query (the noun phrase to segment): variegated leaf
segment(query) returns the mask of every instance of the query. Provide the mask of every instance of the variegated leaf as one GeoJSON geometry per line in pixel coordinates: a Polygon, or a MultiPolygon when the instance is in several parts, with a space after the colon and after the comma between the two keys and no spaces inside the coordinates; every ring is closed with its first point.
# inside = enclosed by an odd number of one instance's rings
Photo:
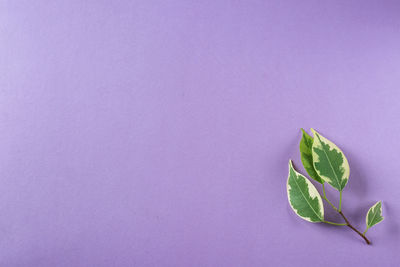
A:
{"type": "Polygon", "coordinates": [[[369,209],[366,217],[366,221],[367,229],[377,224],[382,221],[383,221],[384,218],[382,216],[382,206],[381,201],[379,201],[369,209]]]}
{"type": "Polygon", "coordinates": [[[321,178],[317,173],[314,168],[313,164],[312,153],[313,138],[306,132],[302,128],[302,138],[300,142],[300,146],[301,160],[305,169],[311,178],[318,182],[319,183],[323,184],[325,181],[321,179],[321,178]]]}
{"type": "Polygon", "coordinates": [[[324,219],[324,210],[322,200],[317,190],[311,182],[305,177],[296,171],[294,169],[291,161],[289,161],[289,173],[287,183],[287,193],[290,206],[299,217],[310,222],[322,222],[324,219]]]}
{"type": "Polygon", "coordinates": [[[313,129],[311,129],[314,135],[314,141],[312,147],[312,152],[313,164],[315,169],[317,173],[323,180],[327,182],[335,188],[341,192],[347,184],[350,172],[350,168],[347,160],[345,156],[341,150],[333,143],[318,133],[313,129]]]}

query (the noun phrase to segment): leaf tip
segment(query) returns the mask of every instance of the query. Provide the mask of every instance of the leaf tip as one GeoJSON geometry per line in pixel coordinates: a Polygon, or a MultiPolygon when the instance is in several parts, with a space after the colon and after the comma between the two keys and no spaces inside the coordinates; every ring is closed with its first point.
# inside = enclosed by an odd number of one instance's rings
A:
{"type": "Polygon", "coordinates": [[[318,134],[315,130],[314,128],[309,129],[311,130],[311,131],[314,135],[317,134],[318,134]]]}

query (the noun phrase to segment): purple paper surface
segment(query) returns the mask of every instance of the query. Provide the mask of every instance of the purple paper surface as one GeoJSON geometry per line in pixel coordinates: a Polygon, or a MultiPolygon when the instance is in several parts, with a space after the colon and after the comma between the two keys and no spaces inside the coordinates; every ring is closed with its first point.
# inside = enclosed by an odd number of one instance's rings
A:
{"type": "MultiPolygon", "coordinates": [[[[400,266],[400,174],[400,3],[396,1],[62,1],[23,1],[5,0],[0,5],[0,266],[230,266],[400,266]],[[303,174],[298,147],[302,127],[316,129],[339,146],[347,156],[351,169],[349,182],[343,193],[343,211],[358,229],[364,231],[366,211],[378,200],[382,200],[384,221],[368,231],[368,236],[374,244],[368,247],[350,228],[308,223],[296,216],[288,204],[286,190],[289,157],[303,174]]],[[[328,220],[342,221],[325,205],[328,220]]],[[[338,193],[329,188],[328,196],[337,204],[338,193]]]]}

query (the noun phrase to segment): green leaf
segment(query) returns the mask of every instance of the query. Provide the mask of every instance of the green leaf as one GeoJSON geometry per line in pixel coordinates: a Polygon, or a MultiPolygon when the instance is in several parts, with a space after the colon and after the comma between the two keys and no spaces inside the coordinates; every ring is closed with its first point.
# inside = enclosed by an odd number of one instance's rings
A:
{"type": "Polygon", "coordinates": [[[297,215],[303,219],[312,222],[320,222],[324,221],[324,210],[322,200],[317,190],[311,182],[305,177],[296,171],[294,169],[290,160],[289,163],[289,173],[287,183],[287,192],[289,203],[292,208],[297,215]]]}
{"type": "Polygon", "coordinates": [[[318,182],[319,183],[323,184],[325,181],[321,179],[321,178],[317,173],[314,168],[313,164],[312,153],[313,138],[306,132],[302,129],[301,128],[303,135],[302,133],[302,138],[300,142],[300,146],[301,160],[305,169],[311,178],[318,182]]]}
{"type": "Polygon", "coordinates": [[[314,141],[312,147],[312,152],[313,164],[316,171],[321,178],[335,188],[341,192],[347,184],[350,172],[350,168],[347,160],[342,151],[333,143],[318,133],[313,129],[311,129],[314,134],[314,141]]]}
{"type": "Polygon", "coordinates": [[[382,216],[382,206],[381,201],[379,201],[369,209],[366,217],[366,221],[367,229],[377,224],[382,221],[383,221],[384,218],[382,216]]]}

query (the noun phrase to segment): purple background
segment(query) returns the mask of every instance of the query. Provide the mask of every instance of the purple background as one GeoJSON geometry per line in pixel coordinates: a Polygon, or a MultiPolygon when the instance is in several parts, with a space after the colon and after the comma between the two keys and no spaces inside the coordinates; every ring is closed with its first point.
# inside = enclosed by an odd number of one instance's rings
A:
{"type": "MultiPolygon", "coordinates": [[[[340,266],[399,266],[400,178],[399,172],[400,130],[400,5],[397,1],[227,1],[0,1],[0,266],[340,266]],[[368,232],[373,244],[370,248],[349,228],[307,223],[297,217],[289,207],[286,194],[287,164],[290,157],[302,172],[299,155],[300,127],[315,128],[339,145],[347,155],[351,168],[351,175],[343,197],[345,213],[357,227],[364,229],[366,210],[378,200],[383,200],[385,221],[368,232]]],[[[328,219],[340,221],[327,207],[328,219]]],[[[335,191],[329,190],[329,197],[337,201],[335,191]]]]}

